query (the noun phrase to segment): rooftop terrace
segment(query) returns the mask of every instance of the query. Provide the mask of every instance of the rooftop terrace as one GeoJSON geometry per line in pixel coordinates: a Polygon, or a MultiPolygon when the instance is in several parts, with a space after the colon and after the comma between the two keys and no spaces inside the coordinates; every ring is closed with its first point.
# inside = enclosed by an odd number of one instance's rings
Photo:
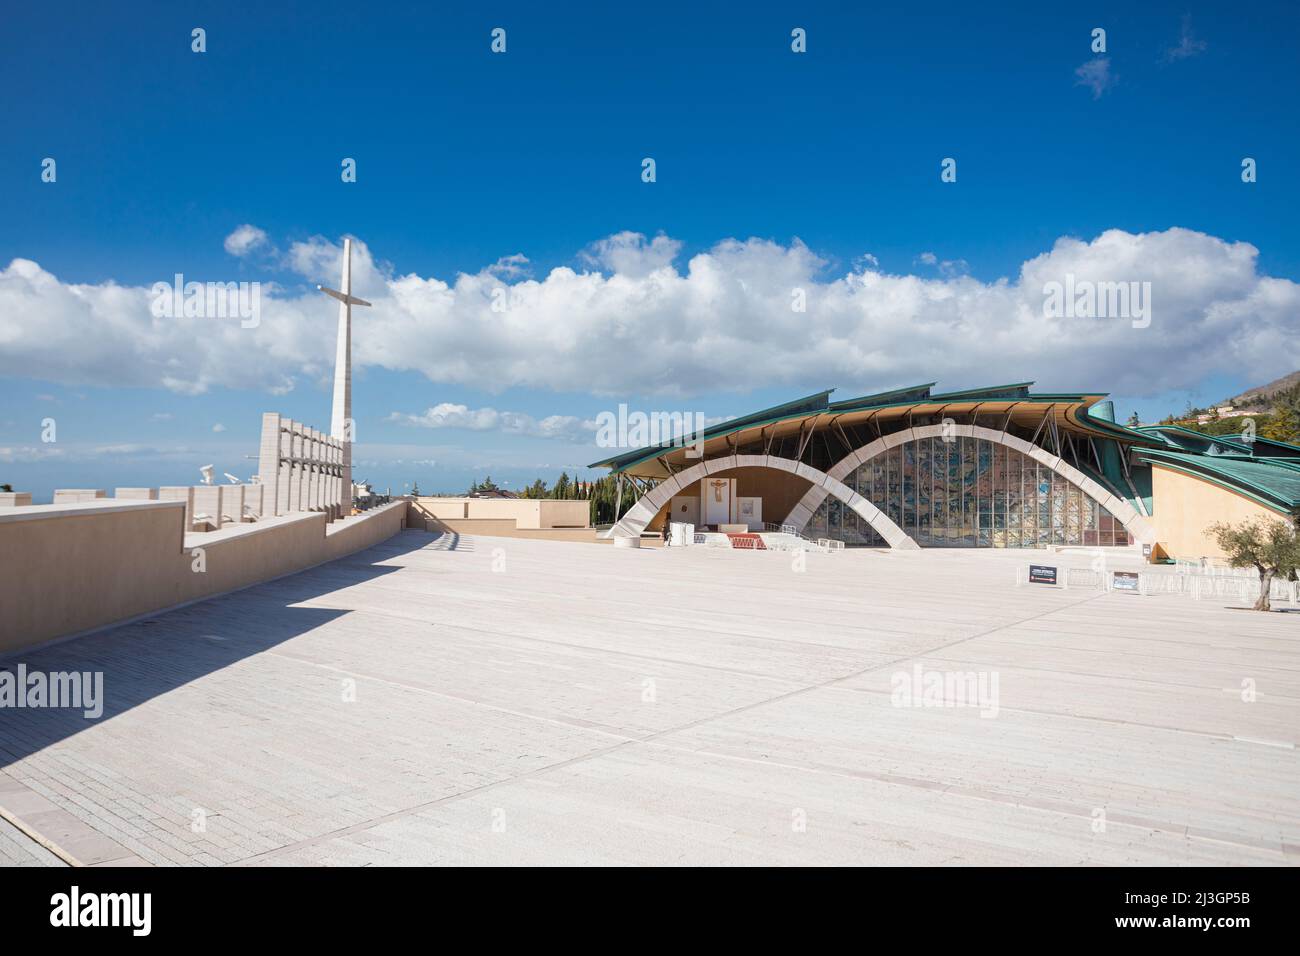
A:
{"type": "MultiPolygon", "coordinates": [[[[163,864],[938,864],[1280,864],[1300,861],[1300,648],[1295,614],[1254,614],[1183,598],[1012,586],[1017,553],[859,551],[798,555],[694,549],[655,551],[406,531],[374,548],[282,579],[22,656],[29,669],[103,671],[107,710],[98,722],[57,710],[0,710],[0,816],[46,838],[66,859],[163,864]],[[998,675],[997,716],[973,708],[893,706],[891,679],[921,670],[998,675]],[[1259,696],[1242,700],[1247,678],[1259,696]]],[[[12,826],[0,826],[0,862],[57,862],[12,826]]],[[[1087,566],[1089,554],[1052,558],[1087,566]]]]}

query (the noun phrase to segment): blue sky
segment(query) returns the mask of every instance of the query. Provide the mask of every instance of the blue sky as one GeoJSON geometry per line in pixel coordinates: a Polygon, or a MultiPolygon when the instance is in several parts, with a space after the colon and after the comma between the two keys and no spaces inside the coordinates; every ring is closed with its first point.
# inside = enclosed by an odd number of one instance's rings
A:
{"type": "Polygon", "coordinates": [[[332,272],[331,243],[357,236],[381,303],[356,318],[359,475],[396,489],[461,490],[476,473],[521,483],[606,456],[581,438],[581,422],[620,403],[728,416],[836,384],[851,394],[936,378],[954,388],[1033,377],[1047,390],[1110,389],[1120,407],[1151,418],[1300,368],[1284,326],[1300,270],[1297,178],[1295,4],[1026,4],[869,7],[850,3],[717,5],[499,4],[450,9],[398,3],[358,13],[355,4],[236,5],[171,3],[26,5],[7,10],[0,55],[6,110],[0,171],[0,268],[27,259],[55,284],[10,269],[0,285],[0,479],[45,498],[54,487],[189,483],[202,463],[247,475],[264,409],[328,427],[328,368],[268,349],[266,336],[303,334],[313,355],[333,338],[334,310],[310,290],[332,272]],[[1066,237],[1091,245],[1112,229],[1120,240],[1071,252],[1103,276],[1156,282],[1157,322],[1076,363],[1058,350],[1035,364],[1032,349],[999,362],[979,352],[1000,287],[1066,237]],[[175,339],[177,376],[166,377],[145,309],[112,289],[143,290],[179,272],[196,281],[261,281],[274,301],[257,335],[211,347],[202,331],[175,339]],[[765,306],[789,293],[755,286],[788,268],[858,317],[849,341],[870,337],[874,360],[856,363],[835,342],[846,312],[808,326],[830,346],[803,343],[782,363],[793,330],[765,306]],[[487,335],[463,334],[485,289],[519,284],[522,305],[509,326],[487,335]],[[552,270],[603,274],[598,310],[552,270]],[[956,320],[936,345],[942,315],[909,321],[911,295],[932,310],[950,294],[956,320]],[[834,283],[864,270],[893,278],[852,296],[834,283]],[[228,252],[226,238],[247,223],[264,237],[243,255],[228,252]],[[676,335],[639,350],[638,334],[682,315],[676,335]],[[402,276],[446,283],[451,291],[398,289],[402,276]],[[932,374],[917,365],[910,330],[929,344],[932,374]],[[546,342],[525,359],[517,342],[545,326],[546,342]],[[43,349],[40,338],[60,331],[81,348],[43,349]],[[958,182],[940,182],[939,162],[956,157],[958,182]],[[567,420],[559,438],[534,424],[554,415],[567,420]],[[356,158],[357,182],[340,182],[341,158],[356,158]],[[507,52],[489,51],[492,28],[507,29],[507,52]],[[1241,182],[1242,157],[1258,161],[1258,182],[1241,182]],[[807,30],[807,54],[790,51],[792,28],[807,30]],[[191,52],[191,28],[207,30],[207,52],[191,52]],[[58,422],[55,447],[39,440],[46,417],[58,422]],[[42,158],[57,159],[57,182],[41,182],[42,158]],[[1106,29],[1106,53],[1091,52],[1092,28],[1106,29]],[[642,158],[655,158],[657,182],[641,182],[642,158]],[[673,270],[678,284],[647,278],[654,268],[673,270]]]}

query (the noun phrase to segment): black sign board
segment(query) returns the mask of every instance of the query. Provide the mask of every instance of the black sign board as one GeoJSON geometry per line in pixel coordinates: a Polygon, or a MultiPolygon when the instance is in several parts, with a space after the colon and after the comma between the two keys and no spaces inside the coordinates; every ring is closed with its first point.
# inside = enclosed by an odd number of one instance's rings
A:
{"type": "Polygon", "coordinates": [[[1139,591],[1139,574],[1135,572],[1115,571],[1113,574],[1112,587],[1116,590],[1139,591]]]}
{"type": "Polygon", "coordinates": [[[1057,568],[1053,566],[1030,565],[1029,572],[1029,583],[1057,584],[1057,568]]]}

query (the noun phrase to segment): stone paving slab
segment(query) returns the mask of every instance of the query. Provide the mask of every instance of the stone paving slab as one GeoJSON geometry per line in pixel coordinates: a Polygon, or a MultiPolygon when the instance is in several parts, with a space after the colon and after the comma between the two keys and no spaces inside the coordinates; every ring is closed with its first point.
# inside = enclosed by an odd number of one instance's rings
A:
{"type": "Polygon", "coordinates": [[[0,816],[0,867],[59,867],[68,865],[53,853],[33,840],[24,832],[4,818],[0,816]]]}
{"type": "MultiPolygon", "coordinates": [[[[135,855],[76,814],[61,808],[48,798],[26,787],[5,773],[0,773],[0,819],[9,830],[13,842],[27,841],[33,846],[24,848],[33,860],[43,861],[51,857],[55,862],[37,865],[132,865],[139,862],[135,855]]],[[[13,854],[0,854],[15,859],[21,858],[13,854]]]]}
{"type": "MultiPolygon", "coordinates": [[[[896,864],[1295,864],[1300,843],[1300,614],[1259,615],[1171,595],[1151,597],[1013,586],[1015,563],[1090,564],[1090,555],[857,551],[807,556],[708,549],[628,550],[585,544],[406,532],[379,547],[300,574],[25,656],[29,668],[104,671],[106,713],[98,722],[64,711],[0,711],[0,798],[80,847],[85,862],[168,865],[417,864],[896,864]],[[919,665],[922,672],[998,676],[997,716],[980,717],[980,707],[896,706],[895,683],[919,665]]],[[[1,832],[0,866],[20,860],[1,832]]]]}

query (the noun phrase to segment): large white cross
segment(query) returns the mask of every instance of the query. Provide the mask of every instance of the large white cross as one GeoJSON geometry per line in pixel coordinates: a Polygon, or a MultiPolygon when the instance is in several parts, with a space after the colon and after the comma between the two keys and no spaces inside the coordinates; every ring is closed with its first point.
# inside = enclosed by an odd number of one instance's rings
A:
{"type": "Polygon", "coordinates": [[[350,293],[350,239],[345,238],[341,282],[341,291],[318,285],[318,290],[339,301],[337,349],[330,436],[342,442],[341,506],[343,515],[350,515],[352,492],[351,467],[351,446],[355,430],[352,424],[351,395],[351,360],[350,347],[351,305],[368,306],[372,304],[350,293]]]}

